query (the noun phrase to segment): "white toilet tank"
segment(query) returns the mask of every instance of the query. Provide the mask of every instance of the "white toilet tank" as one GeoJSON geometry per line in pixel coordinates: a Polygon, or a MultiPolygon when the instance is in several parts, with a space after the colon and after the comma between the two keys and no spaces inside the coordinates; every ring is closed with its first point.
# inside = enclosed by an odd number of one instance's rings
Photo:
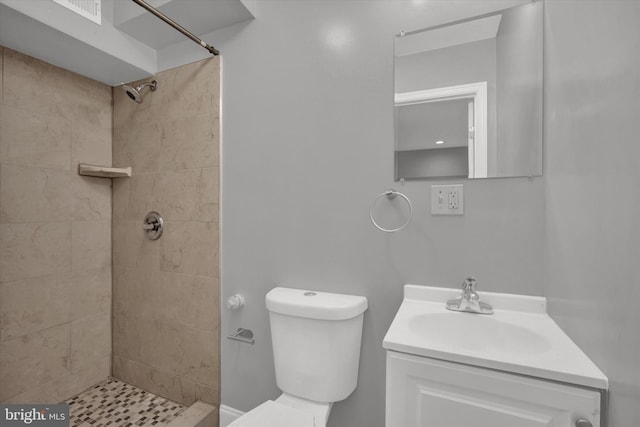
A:
{"type": "Polygon", "coordinates": [[[333,403],[347,398],[356,387],[357,383],[364,311],[368,308],[366,297],[311,291],[278,287],[271,290],[266,296],[266,307],[269,312],[277,385],[284,392],[289,394],[318,402],[333,403]]]}

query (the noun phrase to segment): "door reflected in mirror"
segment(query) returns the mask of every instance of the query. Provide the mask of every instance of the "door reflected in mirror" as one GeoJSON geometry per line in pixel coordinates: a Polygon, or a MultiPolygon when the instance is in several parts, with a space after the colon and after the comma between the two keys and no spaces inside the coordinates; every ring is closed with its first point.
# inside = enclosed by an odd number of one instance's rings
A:
{"type": "Polygon", "coordinates": [[[397,35],[395,42],[395,180],[445,177],[489,178],[494,177],[537,176],[542,175],[543,3],[539,1],[475,18],[397,35]]]}

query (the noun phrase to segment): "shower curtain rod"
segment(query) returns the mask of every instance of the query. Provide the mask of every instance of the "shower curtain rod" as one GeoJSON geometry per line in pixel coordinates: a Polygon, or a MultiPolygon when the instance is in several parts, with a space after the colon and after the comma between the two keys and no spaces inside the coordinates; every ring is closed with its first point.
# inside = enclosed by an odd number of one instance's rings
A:
{"type": "Polygon", "coordinates": [[[147,3],[143,0],[132,0],[132,1],[145,9],[169,25],[201,46],[209,51],[213,55],[219,55],[219,51],[201,39],[196,36],[155,8],[147,3]]]}

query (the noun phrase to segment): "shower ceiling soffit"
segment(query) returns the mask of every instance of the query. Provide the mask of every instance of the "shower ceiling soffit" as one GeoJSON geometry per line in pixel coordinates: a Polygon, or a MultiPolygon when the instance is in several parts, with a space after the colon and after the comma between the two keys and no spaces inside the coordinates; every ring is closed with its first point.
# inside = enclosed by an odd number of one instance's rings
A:
{"type": "MultiPolygon", "coordinates": [[[[0,44],[26,54],[112,86],[144,78],[164,70],[159,67],[164,50],[175,55],[176,45],[185,50],[185,62],[210,57],[208,52],[192,42],[183,48],[184,36],[131,1],[127,0],[102,0],[102,25],[98,25],[50,0],[0,0],[0,44]]],[[[215,41],[207,37],[210,33],[254,18],[257,0],[147,0],[147,2],[189,30],[215,46],[215,41]]]]}

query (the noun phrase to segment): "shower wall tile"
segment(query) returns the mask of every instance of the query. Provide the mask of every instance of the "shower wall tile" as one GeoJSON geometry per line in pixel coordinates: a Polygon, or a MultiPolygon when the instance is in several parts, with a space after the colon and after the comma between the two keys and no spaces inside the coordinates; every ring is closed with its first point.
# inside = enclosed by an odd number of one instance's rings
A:
{"type": "Polygon", "coordinates": [[[173,170],[219,166],[219,154],[218,137],[219,121],[217,116],[211,113],[207,113],[166,121],[160,142],[160,166],[162,170],[173,170]],[[183,150],[188,143],[190,150],[183,150]]]}
{"type": "Polygon", "coordinates": [[[109,356],[111,351],[111,331],[110,312],[105,314],[91,315],[71,322],[70,329],[70,346],[71,350],[70,367],[71,371],[76,371],[85,366],[91,366],[109,356]]]}
{"type": "MultiPolygon", "coordinates": [[[[113,354],[125,360],[130,360],[142,363],[142,355],[141,351],[144,332],[152,326],[146,327],[144,326],[145,319],[136,315],[132,315],[125,311],[114,309],[112,328],[112,335],[113,354]]],[[[115,365],[113,375],[128,382],[125,377],[119,377],[115,372],[115,365]]]]}
{"type": "Polygon", "coordinates": [[[196,306],[195,285],[196,277],[192,275],[163,272],[158,272],[154,275],[153,286],[150,294],[149,302],[151,307],[153,317],[167,323],[190,328],[196,327],[196,306]]]}
{"type": "Polygon", "coordinates": [[[41,276],[54,273],[67,272],[71,271],[71,222],[48,222],[46,223],[16,223],[0,224],[0,278],[0,282],[5,282],[41,276]]]}
{"type": "Polygon", "coordinates": [[[195,399],[203,402],[210,403],[220,402],[220,389],[219,385],[211,386],[199,383],[195,383],[195,399]]]}
{"type": "MultiPolygon", "coordinates": [[[[76,221],[89,220],[109,220],[111,217],[111,204],[112,180],[108,179],[84,176],[80,176],[72,171],[71,185],[73,185],[71,197],[71,219],[76,221]]],[[[100,163],[110,165],[110,162],[100,163]]]]}
{"type": "MultiPolygon", "coordinates": [[[[4,49],[1,45],[0,48],[0,109],[3,103],[3,79],[3,65],[4,49]]],[[[1,157],[1,151],[0,153],[0,159],[1,157]]],[[[0,136],[0,141],[1,139],[1,134],[0,136]]],[[[1,113],[0,111],[0,115],[1,117],[1,113]]]]}
{"type": "Polygon", "coordinates": [[[102,268],[95,269],[73,270],[68,280],[70,285],[70,297],[67,293],[67,297],[70,301],[70,319],[79,319],[89,315],[102,314],[111,314],[112,286],[112,279],[111,268],[110,265],[102,268]]]}
{"type": "Polygon", "coordinates": [[[111,222],[107,220],[105,221],[74,221],[72,224],[71,242],[72,256],[71,265],[73,270],[104,268],[111,265],[111,222]]]}
{"type": "Polygon", "coordinates": [[[117,378],[159,395],[187,406],[192,405],[195,401],[195,383],[182,377],[182,376],[158,370],[145,364],[140,363],[115,356],[113,362],[113,375],[117,378]]]}
{"type": "Polygon", "coordinates": [[[113,262],[114,268],[131,267],[143,268],[147,271],[159,270],[160,261],[160,246],[158,241],[152,241],[145,238],[142,228],[142,223],[143,217],[139,217],[138,220],[113,220],[113,262]]]}
{"type": "Polygon", "coordinates": [[[5,400],[39,385],[63,376],[69,373],[69,348],[70,342],[69,325],[65,324],[0,343],[0,382],[2,386],[0,390],[0,402],[5,400]]]}
{"type": "Polygon", "coordinates": [[[0,167],[0,179],[3,184],[0,190],[0,198],[3,202],[0,208],[0,223],[38,222],[51,221],[69,221],[71,214],[70,206],[71,194],[68,190],[71,182],[71,177],[67,171],[61,170],[19,166],[5,164],[0,167]]]}
{"type": "Polygon", "coordinates": [[[12,50],[4,48],[4,89],[3,104],[76,122],[83,121],[93,124],[98,124],[98,115],[110,113],[104,110],[104,104],[110,103],[111,95],[111,88],[105,85],[12,50]]]}
{"type": "MultiPolygon", "coordinates": [[[[113,159],[114,165],[121,167],[126,167],[131,166],[135,174],[150,172],[155,172],[159,170],[160,154],[160,141],[163,136],[163,127],[160,120],[144,110],[139,114],[132,114],[126,117],[121,122],[114,122],[113,133],[113,159]]],[[[122,98],[122,102],[131,103],[131,100],[122,98]]]]}
{"type": "Polygon", "coordinates": [[[160,269],[164,271],[170,271],[214,277],[218,276],[218,249],[219,235],[218,224],[213,222],[166,222],[166,228],[160,246],[160,269]]]}
{"type": "Polygon", "coordinates": [[[114,230],[121,220],[126,220],[129,212],[129,198],[130,184],[133,178],[137,178],[137,174],[127,179],[116,179],[112,180],[112,196],[111,200],[112,204],[112,225],[114,230]]]}
{"type": "Polygon", "coordinates": [[[61,396],[71,397],[92,386],[103,381],[110,376],[111,370],[111,357],[109,356],[100,360],[92,366],[86,366],[71,372],[67,375],[42,384],[25,392],[4,401],[9,404],[14,403],[18,404],[27,402],[50,403],[57,403],[61,402],[61,396]]]}
{"type": "Polygon", "coordinates": [[[134,104],[119,90],[114,90],[114,163],[133,166],[133,176],[126,181],[118,180],[113,185],[113,370],[115,377],[189,406],[196,398],[215,404],[219,404],[219,282],[218,278],[219,216],[219,58],[214,58],[160,73],[155,78],[158,82],[158,90],[146,95],[142,104],[134,104]],[[147,240],[140,228],[144,215],[151,210],[160,212],[165,221],[165,231],[158,241],[147,240]]]}
{"type": "Polygon", "coordinates": [[[92,120],[73,121],[71,128],[71,163],[74,167],[79,163],[85,163],[99,165],[112,165],[112,102],[110,97],[102,100],[95,100],[90,116],[92,120]]]}
{"type": "Polygon", "coordinates": [[[71,169],[70,159],[71,147],[71,127],[67,120],[59,117],[46,115],[37,112],[1,105],[0,110],[1,119],[0,124],[0,158],[2,163],[18,165],[34,166],[67,170],[71,169]]]}
{"type": "Polygon", "coordinates": [[[110,326],[111,310],[111,180],[81,177],[77,173],[77,162],[111,165],[112,91],[110,87],[6,48],[0,47],[1,74],[0,127],[0,402],[59,402],[106,378],[110,374],[111,354],[110,326]]]}
{"type": "Polygon", "coordinates": [[[195,311],[196,323],[195,327],[202,330],[209,331],[215,331],[220,326],[220,310],[219,279],[216,277],[195,276],[194,289],[195,294],[194,299],[196,303],[195,311]]]}
{"type": "Polygon", "coordinates": [[[1,318],[0,342],[25,335],[65,323],[71,320],[70,282],[66,275],[53,274],[44,276],[4,283],[0,283],[0,320],[1,318]]]}
{"type": "Polygon", "coordinates": [[[127,219],[140,222],[149,211],[159,211],[159,206],[158,202],[164,190],[159,185],[159,174],[155,173],[150,174],[134,175],[129,180],[128,212],[127,219]]]}
{"type": "Polygon", "coordinates": [[[192,169],[174,172],[169,172],[161,174],[158,180],[158,185],[161,190],[159,199],[157,203],[166,220],[171,221],[218,221],[219,179],[219,168],[192,169]]]}

